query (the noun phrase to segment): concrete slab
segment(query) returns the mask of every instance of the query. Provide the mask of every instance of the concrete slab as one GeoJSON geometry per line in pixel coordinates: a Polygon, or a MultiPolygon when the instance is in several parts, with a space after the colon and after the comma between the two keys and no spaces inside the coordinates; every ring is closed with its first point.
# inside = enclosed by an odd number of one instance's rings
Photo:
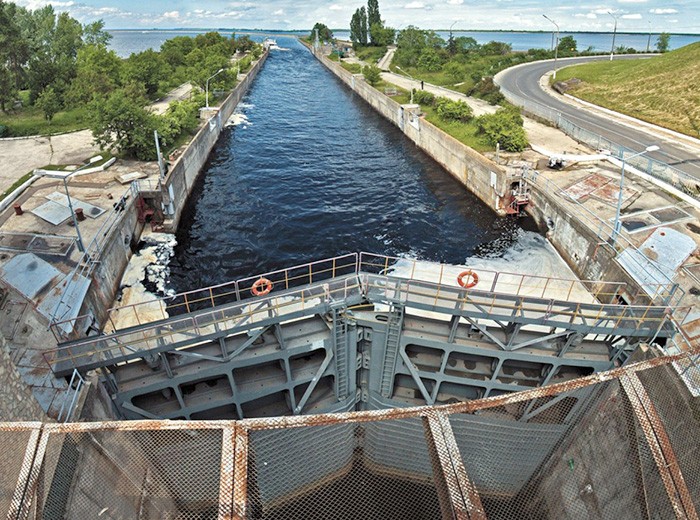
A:
{"type": "Polygon", "coordinates": [[[611,179],[599,174],[592,174],[579,181],[572,184],[562,193],[573,199],[579,201],[591,195],[596,190],[610,183],[611,179]]]}
{"type": "MultiPolygon", "coordinates": [[[[71,202],[74,209],[82,209],[85,216],[93,218],[97,218],[107,211],[77,198],[71,197],[71,202]]],[[[65,194],[58,192],[53,192],[45,196],[46,198],[67,208],[69,208],[68,198],[65,194]]]]}
{"type": "Polygon", "coordinates": [[[51,200],[43,204],[32,210],[31,213],[37,216],[55,226],[60,225],[72,217],[70,210],[66,207],[51,200]]]}
{"type": "MultiPolygon", "coordinates": [[[[594,190],[591,194],[591,196],[603,202],[616,207],[619,199],[619,186],[615,183],[608,183],[594,190]]],[[[622,208],[629,204],[632,199],[638,196],[640,192],[632,188],[625,186],[622,191],[622,208]]]]}
{"type": "Polygon", "coordinates": [[[27,303],[15,302],[8,302],[0,312],[0,333],[6,340],[12,340],[14,337],[16,329],[22,318],[24,311],[27,307],[27,303]]]}
{"type": "Polygon", "coordinates": [[[65,256],[69,251],[75,241],[75,238],[70,237],[51,235],[45,235],[30,233],[20,233],[0,232],[0,249],[15,251],[29,251],[37,253],[65,256]]]}
{"type": "Polygon", "coordinates": [[[27,253],[18,255],[11,259],[4,265],[0,269],[0,279],[4,280],[23,295],[30,300],[35,300],[38,294],[42,292],[49,285],[56,282],[62,274],[58,270],[42,259],[31,253],[27,253]]]}
{"type": "MultiPolygon", "coordinates": [[[[77,317],[92,280],[76,274],[74,277],[69,276],[64,278],[58,285],[54,286],[48,294],[43,299],[37,308],[39,312],[50,320],[60,321],[71,320],[77,317]]],[[[72,332],[73,324],[67,323],[62,326],[63,330],[68,334],[72,332]]]]}

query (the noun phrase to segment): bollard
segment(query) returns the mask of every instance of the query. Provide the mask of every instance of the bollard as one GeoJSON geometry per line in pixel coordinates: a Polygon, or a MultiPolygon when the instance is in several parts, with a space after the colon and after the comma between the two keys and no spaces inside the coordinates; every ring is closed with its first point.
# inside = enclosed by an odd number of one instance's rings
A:
{"type": "Polygon", "coordinates": [[[18,203],[13,205],[14,210],[16,215],[22,215],[23,213],[23,211],[20,204],[18,203]]]}
{"type": "Polygon", "coordinates": [[[75,210],[75,214],[77,218],[77,220],[81,222],[85,220],[86,217],[84,216],[83,209],[81,208],[76,208],[75,210]]]}

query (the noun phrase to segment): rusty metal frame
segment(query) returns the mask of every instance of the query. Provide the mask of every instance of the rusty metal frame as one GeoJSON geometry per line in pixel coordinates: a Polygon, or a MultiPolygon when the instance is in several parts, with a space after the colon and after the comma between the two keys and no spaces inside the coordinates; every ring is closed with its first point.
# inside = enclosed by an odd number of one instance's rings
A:
{"type": "Polygon", "coordinates": [[[678,519],[698,520],[699,518],[667,433],[653,404],[641,381],[635,373],[621,375],[620,380],[622,387],[630,402],[644,434],[670,501],[678,519]]]}
{"type": "MultiPolygon", "coordinates": [[[[7,516],[7,520],[14,520],[19,517],[20,512],[23,508],[25,493],[40,440],[41,434],[41,423],[36,423],[35,429],[29,429],[30,435],[25,450],[22,463],[13,495],[10,504],[7,516]]],[[[12,430],[3,428],[2,431],[27,431],[27,428],[19,428],[12,430]]]]}
{"type": "Polygon", "coordinates": [[[435,482],[441,510],[444,518],[462,520],[487,520],[478,492],[469,478],[463,463],[451,425],[447,416],[443,413],[433,412],[422,417],[425,435],[428,446],[428,450],[433,468],[435,482]]]}
{"type": "MultiPolygon", "coordinates": [[[[37,431],[38,444],[36,445],[36,449],[33,455],[31,468],[28,475],[20,506],[17,512],[16,520],[25,520],[28,518],[33,500],[35,495],[40,473],[43,466],[45,453],[47,448],[50,435],[42,429],[37,431]]],[[[25,451],[25,458],[27,454],[25,451]]],[[[10,518],[8,512],[8,519],[10,518]]]]}

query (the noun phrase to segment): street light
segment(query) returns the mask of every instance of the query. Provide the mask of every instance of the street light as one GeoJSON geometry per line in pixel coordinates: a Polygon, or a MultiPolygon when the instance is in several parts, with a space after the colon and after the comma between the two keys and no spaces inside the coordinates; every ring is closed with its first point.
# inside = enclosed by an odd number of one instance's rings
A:
{"type": "Polygon", "coordinates": [[[556,41],[554,49],[555,50],[554,65],[554,71],[553,78],[556,79],[557,67],[558,50],[559,40],[559,27],[557,23],[546,15],[542,14],[544,15],[542,16],[555,25],[556,29],[556,41]]]}
{"type": "Polygon", "coordinates": [[[617,23],[619,16],[615,16],[611,11],[608,11],[608,13],[614,20],[614,29],[612,43],[610,59],[611,62],[613,59],[614,51],[615,47],[616,31],[617,27],[617,23]]]}
{"type": "Polygon", "coordinates": [[[209,86],[209,81],[219,74],[225,70],[222,68],[206,80],[206,98],[205,96],[206,102],[206,108],[209,108],[208,98],[209,86]]]}
{"type": "MultiPolygon", "coordinates": [[[[415,82],[416,81],[412,76],[402,69],[401,68],[401,67],[397,65],[396,68],[397,70],[401,70],[408,78],[415,82]]],[[[412,87],[410,90],[410,104],[413,104],[413,93],[414,89],[412,87]]]]}
{"type": "Polygon", "coordinates": [[[454,51],[454,40],[453,36],[452,29],[454,26],[459,20],[455,20],[451,25],[449,29],[448,49],[452,54],[454,51]]]}
{"type": "Polygon", "coordinates": [[[77,234],[77,244],[80,252],[85,252],[84,246],[80,232],[77,218],[73,208],[67,184],[67,179],[79,170],[69,171],[61,171],[39,170],[34,171],[38,176],[43,177],[59,179],[63,181],[68,203],[72,218],[77,234]]]}
{"type": "Polygon", "coordinates": [[[646,53],[649,53],[650,51],[650,45],[651,35],[652,25],[650,20],[649,23],[649,29],[647,45],[646,49],[646,53]]]}
{"type": "Polygon", "coordinates": [[[619,235],[621,230],[620,216],[622,203],[624,182],[624,176],[626,161],[635,157],[637,157],[649,152],[659,151],[659,147],[655,145],[650,145],[643,151],[635,154],[625,159],[623,151],[622,156],[621,175],[615,219],[613,231],[611,239],[614,246],[619,235]]]}

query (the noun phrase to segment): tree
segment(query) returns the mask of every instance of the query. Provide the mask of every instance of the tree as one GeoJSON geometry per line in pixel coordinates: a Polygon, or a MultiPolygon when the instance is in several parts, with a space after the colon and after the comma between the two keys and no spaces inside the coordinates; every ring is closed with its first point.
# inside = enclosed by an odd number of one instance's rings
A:
{"type": "Polygon", "coordinates": [[[124,63],[124,76],[125,82],[134,81],[138,81],[144,84],[148,98],[155,98],[159,92],[160,82],[166,80],[169,72],[168,69],[159,53],[149,48],[148,50],[132,54],[124,63]]]}
{"type": "Polygon", "coordinates": [[[436,72],[440,70],[442,66],[442,60],[436,50],[432,48],[425,48],[422,52],[418,60],[418,66],[426,71],[431,72],[436,72]]]}
{"type": "Polygon", "coordinates": [[[659,36],[656,43],[656,48],[658,52],[663,53],[667,52],[669,49],[670,39],[671,35],[663,31],[659,36]]]}
{"type": "Polygon", "coordinates": [[[153,139],[153,133],[158,125],[158,118],[143,109],[146,99],[133,99],[125,89],[118,89],[107,98],[93,101],[90,106],[90,126],[96,143],[103,149],[107,147],[113,147],[121,154],[141,160],[152,160],[156,158],[156,154],[153,139]]]}
{"type": "Polygon", "coordinates": [[[517,152],[524,150],[528,143],[526,134],[523,125],[523,121],[518,108],[512,106],[508,106],[499,109],[493,114],[486,114],[478,117],[477,122],[478,132],[485,137],[489,144],[494,147],[498,144],[503,150],[517,152]]]}
{"type": "Polygon", "coordinates": [[[461,36],[454,39],[455,43],[456,51],[461,54],[467,54],[473,51],[478,50],[479,46],[476,40],[471,37],[461,36]]]}
{"type": "Polygon", "coordinates": [[[89,45],[104,46],[106,47],[112,39],[112,35],[104,30],[104,20],[99,20],[83,26],[83,39],[85,44],[89,45]]]}
{"type": "Polygon", "coordinates": [[[491,41],[481,46],[479,50],[482,55],[504,55],[509,54],[512,50],[512,45],[504,42],[491,41]]]}
{"type": "Polygon", "coordinates": [[[362,31],[361,27],[362,23],[360,17],[361,19],[361,12],[358,8],[353,15],[351,19],[350,26],[350,38],[354,46],[363,44],[362,35],[362,31]]]}
{"type": "Polygon", "coordinates": [[[382,47],[385,47],[394,43],[395,34],[395,30],[389,27],[385,27],[380,23],[376,23],[370,26],[370,38],[374,45],[382,47]]]}
{"type": "Polygon", "coordinates": [[[36,101],[35,105],[42,110],[46,119],[47,119],[50,123],[54,116],[60,109],[60,103],[56,93],[52,87],[48,87],[43,91],[41,92],[36,101]]]}
{"type": "Polygon", "coordinates": [[[316,23],[313,28],[310,35],[312,41],[315,41],[317,32],[318,30],[318,37],[320,42],[330,42],[334,40],[333,33],[325,24],[321,23],[316,23]]]}
{"type": "Polygon", "coordinates": [[[103,96],[108,94],[120,84],[122,61],[114,51],[108,50],[104,45],[89,44],[79,50],[76,62],[77,73],[68,90],[65,101],[67,105],[76,105],[89,102],[95,96],[103,96]]]}
{"type": "Polygon", "coordinates": [[[372,27],[376,25],[379,28],[383,27],[381,16],[379,11],[378,0],[368,0],[367,9],[367,25],[369,28],[370,33],[369,33],[371,45],[379,46],[382,44],[375,40],[374,36],[382,34],[375,29],[374,35],[372,32],[372,27]]]}
{"type": "Polygon", "coordinates": [[[381,70],[377,66],[373,65],[368,65],[370,66],[366,66],[362,69],[365,80],[372,86],[378,84],[381,79],[381,70]]]}
{"type": "Polygon", "coordinates": [[[364,6],[360,8],[360,41],[362,45],[366,45],[368,42],[368,28],[366,11],[364,6]]]}
{"type": "Polygon", "coordinates": [[[573,36],[567,35],[560,39],[557,49],[560,56],[569,56],[577,54],[577,43],[573,36]]]}

